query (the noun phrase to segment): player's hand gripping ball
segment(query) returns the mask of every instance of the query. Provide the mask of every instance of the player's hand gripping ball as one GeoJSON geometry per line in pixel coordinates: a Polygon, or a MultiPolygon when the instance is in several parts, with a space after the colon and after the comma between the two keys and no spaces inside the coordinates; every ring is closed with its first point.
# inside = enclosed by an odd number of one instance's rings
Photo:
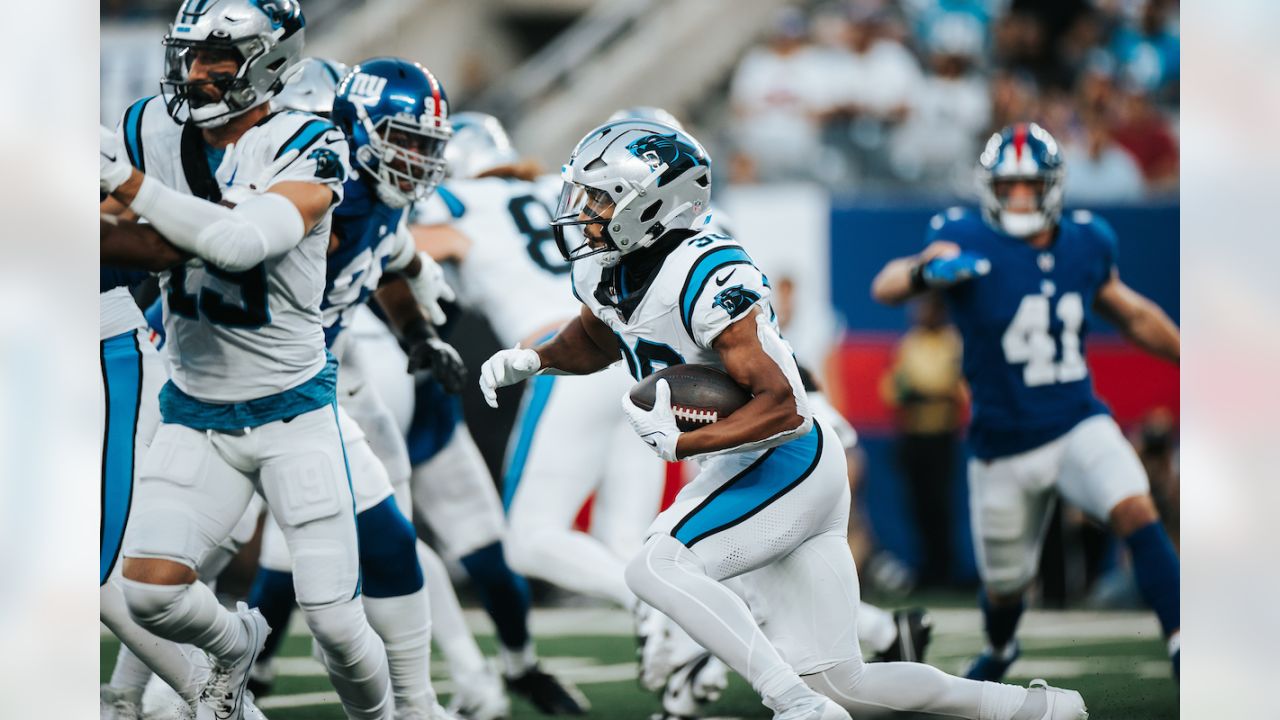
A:
{"type": "Polygon", "coordinates": [[[691,364],[670,366],[654,373],[635,385],[623,400],[623,405],[634,430],[660,455],[669,460],[675,460],[675,446],[679,433],[691,431],[723,419],[739,409],[751,399],[751,395],[726,373],[710,366],[691,364]]]}

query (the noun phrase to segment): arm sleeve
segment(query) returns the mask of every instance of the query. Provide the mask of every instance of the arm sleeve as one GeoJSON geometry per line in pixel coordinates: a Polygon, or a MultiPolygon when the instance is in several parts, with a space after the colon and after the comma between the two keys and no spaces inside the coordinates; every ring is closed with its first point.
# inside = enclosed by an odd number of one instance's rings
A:
{"type": "Polygon", "coordinates": [[[711,348],[713,342],[727,327],[758,304],[762,305],[766,320],[773,320],[773,311],[768,301],[772,293],[766,277],[748,259],[714,266],[707,270],[698,267],[690,277],[681,297],[681,314],[691,337],[700,347],[711,348]]]}

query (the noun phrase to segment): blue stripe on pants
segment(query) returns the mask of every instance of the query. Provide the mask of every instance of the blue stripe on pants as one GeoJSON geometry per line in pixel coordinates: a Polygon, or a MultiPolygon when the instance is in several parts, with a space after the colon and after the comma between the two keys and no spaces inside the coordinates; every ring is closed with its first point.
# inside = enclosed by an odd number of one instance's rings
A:
{"type": "Polygon", "coordinates": [[[142,387],[142,356],[134,330],[100,342],[100,362],[103,380],[105,416],[102,456],[100,542],[100,585],[105,583],[113,570],[120,550],[130,510],[135,464],[135,441],[142,387]]]}
{"type": "Polygon", "coordinates": [[[812,473],[821,456],[823,443],[820,427],[814,422],[812,430],[805,436],[768,450],[749,466],[727,481],[713,492],[671,530],[671,535],[688,547],[711,535],[728,529],[750,518],[784,495],[812,473]]]}
{"type": "Polygon", "coordinates": [[[537,425],[549,399],[556,377],[549,375],[539,375],[531,379],[532,389],[530,399],[519,421],[519,432],[503,482],[503,511],[508,511],[521,478],[537,425]]]}

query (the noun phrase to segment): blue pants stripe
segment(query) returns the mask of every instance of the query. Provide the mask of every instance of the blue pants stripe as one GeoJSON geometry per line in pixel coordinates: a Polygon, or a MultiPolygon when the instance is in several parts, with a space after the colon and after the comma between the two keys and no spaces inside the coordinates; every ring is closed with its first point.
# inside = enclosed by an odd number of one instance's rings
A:
{"type": "Polygon", "coordinates": [[[691,547],[702,539],[740,524],[767,507],[795,487],[812,473],[822,455],[823,442],[821,430],[815,420],[812,430],[805,436],[770,449],[753,463],[723,484],[672,528],[671,535],[687,547],[691,547]]]}
{"type": "Polygon", "coordinates": [[[100,341],[100,362],[103,380],[105,413],[102,457],[100,541],[100,585],[107,581],[118,558],[130,510],[135,466],[135,441],[142,387],[142,357],[135,331],[131,331],[100,341]]]}
{"type": "Polygon", "coordinates": [[[548,375],[542,375],[532,378],[532,395],[519,421],[519,432],[514,449],[503,480],[503,511],[508,511],[521,478],[537,425],[549,399],[556,377],[548,375]]]}
{"type": "MultiPolygon", "coordinates": [[[[338,405],[336,399],[331,405],[334,415],[342,451],[344,463],[344,468],[352,498],[352,514],[354,519],[357,514],[348,458],[345,447],[345,440],[342,436],[341,425],[338,414],[338,405]]],[[[362,568],[358,574],[357,583],[352,598],[360,596],[362,588],[362,578],[363,572],[362,568]]],[[[357,529],[357,552],[359,544],[359,534],[357,529]]]]}

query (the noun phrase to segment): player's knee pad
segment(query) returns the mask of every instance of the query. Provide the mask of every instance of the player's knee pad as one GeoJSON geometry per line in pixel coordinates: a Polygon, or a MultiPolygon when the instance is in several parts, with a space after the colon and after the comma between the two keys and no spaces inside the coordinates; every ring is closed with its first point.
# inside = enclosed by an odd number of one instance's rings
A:
{"type": "Polygon", "coordinates": [[[394,597],[410,594],[421,589],[424,584],[423,574],[416,555],[416,536],[413,528],[398,508],[392,497],[357,515],[357,525],[363,580],[363,592],[370,597],[394,597]]]}
{"type": "Polygon", "coordinates": [[[337,539],[312,537],[295,538],[292,542],[292,554],[295,588],[299,606],[304,609],[325,607],[342,603],[357,597],[360,580],[359,562],[354,548],[337,539]]]}
{"type": "Polygon", "coordinates": [[[353,599],[319,608],[303,608],[306,621],[311,633],[324,650],[329,661],[349,666],[356,665],[378,644],[365,615],[360,598],[353,599]]]}
{"type": "Polygon", "coordinates": [[[185,624],[187,619],[181,616],[180,610],[182,598],[189,588],[187,584],[171,585],[159,585],[122,579],[120,583],[129,612],[135,621],[144,628],[153,633],[162,637],[168,637],[173,630],[185,624]]]}

